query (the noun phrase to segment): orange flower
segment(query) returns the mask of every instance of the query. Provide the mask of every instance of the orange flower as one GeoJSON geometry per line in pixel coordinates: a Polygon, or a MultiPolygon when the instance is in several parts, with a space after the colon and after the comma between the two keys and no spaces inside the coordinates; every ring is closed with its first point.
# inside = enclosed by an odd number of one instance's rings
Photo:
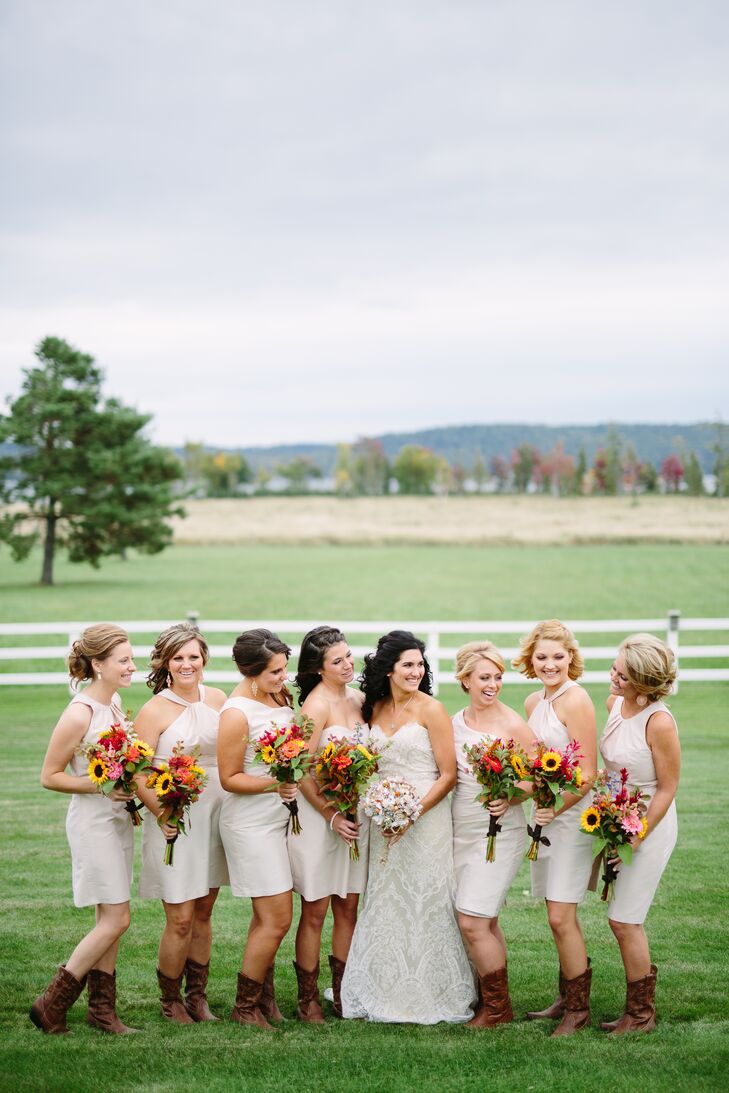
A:
{"type": "Polygon", "coordinates": [[[278,750],[281,755],[287,759],[294,759],[307,747],[304,741],[300,739],[291,739],[280,746],[278,750]]]}

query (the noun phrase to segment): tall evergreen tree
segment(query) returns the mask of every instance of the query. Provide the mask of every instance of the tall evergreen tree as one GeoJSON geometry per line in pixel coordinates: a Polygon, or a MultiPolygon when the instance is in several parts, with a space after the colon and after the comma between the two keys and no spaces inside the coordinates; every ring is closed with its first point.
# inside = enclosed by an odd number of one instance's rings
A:
{"type": "Polygon", "coordinates": [[[40,537],[43,543],[41,584],[52,585],[54,559],[58,548],[64,545],[72,562],[88,562],[97,567],[104,555],[123,555],[129,547],[155,554],[171,542],[172,532],[167,519],[184,511],[173,499],[172,484],[181,477],[182,467],[172,454],[151,444],[141,433],[151,418],[113,399],[103,400],[101,389],[103,374],[91,356],[80,352],[60,338],[44,338],[35,351],[40,365],[25,370],[21,395],[9,404],[9,414],[0,417],[0,440],[11,448],[0,460],[0,501],[14,507],[0,519],[0,540],[7,542],[16,561],[27,556],[40,537]]]}

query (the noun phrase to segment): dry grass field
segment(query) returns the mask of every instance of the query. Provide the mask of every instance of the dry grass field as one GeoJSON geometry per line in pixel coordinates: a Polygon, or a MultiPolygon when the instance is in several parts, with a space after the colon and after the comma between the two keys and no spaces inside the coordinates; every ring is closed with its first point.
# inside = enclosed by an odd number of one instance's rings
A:
{"type": "Polygon", "coordinates": [[[344,499],[314,495],[302,497],[276,497],[188,501],[186,518],[175,522],[175,543],[182,545],[247,543],[411,544],[460,544],[467,545],[633,543],[729,543],[729,499],[695,498],[682,496],[553,498],[542,496],[384,497],[344,499]]]}

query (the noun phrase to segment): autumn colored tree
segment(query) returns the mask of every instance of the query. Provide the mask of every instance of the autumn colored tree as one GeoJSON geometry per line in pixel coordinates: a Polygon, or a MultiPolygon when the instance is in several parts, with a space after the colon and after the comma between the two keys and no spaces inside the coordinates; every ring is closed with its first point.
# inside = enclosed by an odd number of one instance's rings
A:
{"type": "Polygon", "coordinates": [[[540,463],[541,457],[539,451],[532,445],[528,443],[522,443],[513,451],[511,461],[514,485],[517,492],[525,493],[534,478],[540,463]]]}
{"type": "Polygon", "coordinates": [[[678,492],[682,481],[684,477],[684,467],[680,457],[675,453],[670,453],[661,463],[660,473],[665,485],[667,492],[678,492]]]}
{"type": "Polygon", "coordinates": [[[392,473],[398,483],[401,493],[419,495],[432,493],[438,469],[438,458],[430,449],[416,445],[406,445],[401,448],[392,465],[392,473]]]}

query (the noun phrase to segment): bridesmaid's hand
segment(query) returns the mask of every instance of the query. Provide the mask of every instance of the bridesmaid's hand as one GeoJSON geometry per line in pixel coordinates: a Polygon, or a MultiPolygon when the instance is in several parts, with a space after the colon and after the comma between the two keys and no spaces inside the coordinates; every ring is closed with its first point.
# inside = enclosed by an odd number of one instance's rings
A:
{"type": "Polygon", "coordinates": [[[536,808],[534,814],[534,820],[536,824],[542,827],[548,826],[555,819],[555,810],[552,806],[547,808],[536,808]]]}
{"type": "Polygon", "coordinates": [[[489,803],[488,808],[489,813],[494,817],[499,818],[507,812],[509,807],[509,801],[504,797],[493,800],[489,803]]]}
{"type": "Polygon", "coordinates": [[[162,821],[160,816],[157,820],[158,825],[165,839],[168,841],[176,837],[178,833],[178,829],[173,825],[166,821],[162,821]]]}
{"type": "Polygon", "coordinates": [[[115,788],[107,795],[109,799],[113,801],[126,803],[127,802],[134,797],[134,790],[127,787],[115,788]]]}
{"type": "Polygon", "coordinates": [[[291,803],[296,799],[298,792],[298,783],[279,783],[276,790],[284,803],[291,803]]]}
{"type": "Polygon", "coordinates": [[[391,847],[403,837],[412,825],[408,820],[405,825],[401,827],[395,832],[387,831],[383,831],[383,837],[388,840],[391,847]]]}
{"type": "Polygon", "coordinates": [[[358,838],[359,834],[359,825],[350,821],[341,813],[337,813],[334,818],[331,824],[331,829],[347,843],[350,844],[358,838]]]}

